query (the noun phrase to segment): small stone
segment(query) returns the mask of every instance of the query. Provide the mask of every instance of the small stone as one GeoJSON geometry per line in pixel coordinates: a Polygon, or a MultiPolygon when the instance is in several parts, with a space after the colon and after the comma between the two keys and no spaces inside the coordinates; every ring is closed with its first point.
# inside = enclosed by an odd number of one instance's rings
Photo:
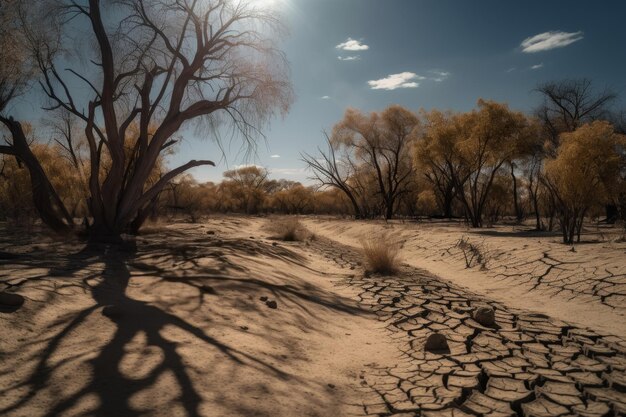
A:
{"type": "Polygon", "coordinates": [[[401,301],[401,298],[396,296],[397,297],[393,297],[392,301],[393,303],[397,303],[401,301]]]}
{"type": "Polygon", "coordinates": [[[270,309],[275,309],[277,308],[277,304],[276,301],[272,300],[267,300],[266,303],[267,307],[272,308],[270,309]]]}
{"type": "Polygon", "coordinates": [[[103,308],[102,313],[103,316],[113,319],[121,317],[123,315],[123,311],[122,308],[116,305],[108,305],[103,308]]]}
{"type": "Polygon", "coordinates": [[[0,305],[11,307],[19,307],[23,305],[25,300],[23,296],[17,294],[5,292],[0,292],[0,305]]]}
{"type": "Polygon", "coordinates": [[[475,310],[473,315],[473,319],[480,324],[487,327],[492,327],[495,323],[495,313],[493,308],[489,307],[480,307],[475,310]]]}
{"type": "Polygon", "coordinates": [[[215,235],[215,231],[210,230],[205,233],[208,235],[215,235]]]}
{"type": "Polygon", "coordinates": [[[269,299],[268,298],[267,296],[261,296],[259,299],[260,301],[265,302],[269,299]]]}
{"type": "Polygon", "coordinates": [[[250,328],[247,326],[240,326],[240,330],[241,329],[245,331],[246,331],[250,328]]]}
{"type": "Polygon", "coordinates": [[[443,334],[438,333],[430,334],[426,340],[424,347],[424,350],[438,353],[445,352],[449,352],[450,350],[446,338],[443,334]]]}
{"type": "Polygon", "coordinates": [[[335,387],[335,385],[331,383],[328,383],[327,386],[332,389],[336,388],[335,387]]]}
{"type": "Polygon", "coordinates": [[[278,246],[278,243],[277,242],[273,242],[272,245],[273,246],[278,246]]]}

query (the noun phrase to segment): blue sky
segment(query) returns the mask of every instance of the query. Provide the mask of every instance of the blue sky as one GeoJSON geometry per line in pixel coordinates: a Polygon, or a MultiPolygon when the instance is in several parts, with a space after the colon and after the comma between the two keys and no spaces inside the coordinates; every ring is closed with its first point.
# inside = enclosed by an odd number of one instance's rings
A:
{"type": "MultiPolygon", "coordinates": [[[[626,92],[626,31],[623,25],[626,1],[514,1],[492,0],[265,0],[284,14],[291,34],[281,43],[290,63],[296,100],[289,114],[283,119],[274,119],[266,133],[268,142],[259,144],[255,158],[244,159],[235,138],[226,157],[216,168],[202,168],[193,173],[200,180],[219,180],[227,162],[230,167],[245,163],[254,163],[269,168],[275,177],[304,181],[307,176],[299,159],[300,151],[313,152],[323,141],[322,131],[340,120],[345,109],[350,106],[366,111],[380,110],[391,104],[400,104],[415,110],[435,108],[458,110],[470,110],[480,97],[506,102],[514,109],[529,111],[541,100],[532,90],[539,82],[578,77],[590,77],[598,87],[609,86],[621,95],[620,105],[624,107],[626,92]],[[379,87],[391,86],[405,79],[405,87],[391,90],[379,87]],[[552,33],[527,41],[525,48],[521,42],[547,32],[552,33]],[[403,73],[391,80],[367,83],[403,73]]],[[[190,138],[181,148],[176,163],[199,153],[214,157],[218,149],[209,141],[196,141],[190,138]]]]}
{"type": "Polygon", "coordinates": [[[183,132],[185,139],[170,162],[172,166],[194,159],[211,159],[219,163],[217,167],[202,167],[191,172],[200,181],[219,181],[224,170],[242,164],[255,164],[270,168],[273,177],[304,181],[308,175],[299,159],[301,152],[312,152],[323,143],[323,130],[330,130],[350,106],[366,111],[381,110],[392,104],[400,104],[414,110],[437,108],[463,111],[471,109],[480,97],[506,102],[514,109],[529,111],[539,103],[540,97],[531,91],[540,82],[570,78],[589,77],[599,89],[608,86],[621,95],[618,105],[626,109],[626,31],[623,25],[626,9],[626,1],[545,0],[541,1],[462,0],[253,0],[267,7],[273,7],[283,15],[290,34],[280,43],[289,60],[296,99],[287,117],[274,119],[265,131],[267,141],[259,141],[255,154],[247,159],[238,137],[224,143],[225,157],[213,140],[196,138],[193,132],[183,132]]]}

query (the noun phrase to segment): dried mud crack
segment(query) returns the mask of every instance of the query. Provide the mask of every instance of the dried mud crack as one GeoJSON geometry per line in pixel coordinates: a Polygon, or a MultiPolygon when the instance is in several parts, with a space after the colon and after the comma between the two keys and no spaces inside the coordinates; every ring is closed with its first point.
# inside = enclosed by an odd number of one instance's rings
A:
{"type": "MultiPolygon", "coordinates": [[[[560,246],[536,255],[531,248],[518,250],[518,256],[513,256],[496,248],[490,250],[488,256],[488,275],[499,281],[517,285],[526,285],[531,291],[540,290],[552,295],[571,299],[583,297],[622,311],[626,305],[626,274],[620,267],[620,258],[623,254],[614,255],[601,261],[599,266],[580,261],[574,252],[566,246],[560,246]]],[[[431,241],[424,235],[419,235],[422,243],[416,244],[415,249],[422,251],[427,258],[436,259],[444,252],[452,262],[467,262],[466,254],[457,243],[444,242],[435,240],[431,241]]],[[[482,242],[475,237],[475,241],[482,242]]]]}
{"type": "Polygon", "coordinates": [[[385,322],[390,335],[401,346],[402,358],[394,367],[373,367],[362,375],[361,385],[365,399],[361,405],[363,414],[370,416],[503,416],[545,417],[575,415],[589,417],[626,415],[626,340],[579,327],[543,315],[510,308],[500,303],[487,300],[435,277],[424,271],[404,266],[398,276],[365,276],[359,271],[361,255],[351,248],[327,239],[319,237],[310,243],[310,247],[343,268],[356,271],[342,280],[340,284],[352,287],[358,291],[361,304],[375,311],[379,319],[385,322]],[[445,334],[451,352],[444,354],[432,353],[424,350],[425,338],[434,333],[445,334]],[[489,307],[495,310],[495,326],[485,327],[472,318],[472,312],[481,307],[489,307]]]}

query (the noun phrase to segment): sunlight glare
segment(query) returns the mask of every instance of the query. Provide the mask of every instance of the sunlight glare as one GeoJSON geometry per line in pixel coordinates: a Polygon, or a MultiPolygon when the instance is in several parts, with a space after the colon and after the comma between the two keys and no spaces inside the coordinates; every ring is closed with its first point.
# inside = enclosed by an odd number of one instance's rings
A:
{"type": "Polygon", "coordinates": [[[255,6],[266,8],[277,8],[284,5],[284,4],[286,0],[252,0],[249,2],[255,6]]]}

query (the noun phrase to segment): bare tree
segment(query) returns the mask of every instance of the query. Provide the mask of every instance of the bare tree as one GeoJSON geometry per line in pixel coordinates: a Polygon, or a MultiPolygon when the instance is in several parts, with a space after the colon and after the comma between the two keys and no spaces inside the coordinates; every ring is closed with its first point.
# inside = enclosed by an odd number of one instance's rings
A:
{"type": "Polygon", "coordinates": [[[595,91],[591,79],[583,78],[540,84],[536,89],[543,97],[543,103],[535,112],[543,123],[552,145],[550,153],[554,156],[559,143],[559,134],[566,132],[572,132],[585,123],[596,120],[605,119],[609,116],[609,107],[617,97],[615,93],[607,88],[599,92],[595,91]]]}
{"type": "MultiPolygon", "coordinates": [[[[192,160],[165,173],[154,184],[148,181],[162,153],[177,141],[172,136],[187,123],[200,122],[216,135],[222,123],[227,123],[251,143],[263,123],[277,111],[286,112],[291,102],[291,88],[286,75],[286,61],[266,33],[280,31],[280,23],[275,15],[244,2],[221,0],[120,0],[104,8],[101,0],[70,1],[56,0],[48,11],[62,25],[58,37],[45,35],[32,25],[25,25],[25,33],[41,76],[40,86],[50,102],[49,110],[64,109],[82,122],[89,150],[89,210],[93,220],[89,228],[91,239],[119,240],[120,233],[136,231],[158,195],[171,180],[192,167],[214,164],[209,160],[192,160]],[[65,49],[64,64],[73,63],[67,70],[61,70],[56,54],[60,47],[78,42],[73,36],[76,25],[87,25],[92,36],[87,46],[94,51],[89,63],[84,61],[85,49],[65,49]],[[82,82],[90,94],[75,88],[76,82],[82,82]],[[134,123],[139,127],[136,132],[129,129],[134,123]],[[133,145],[130,154],[125,151],[129,143],[133,145]]],[[[58,224],[71,224],[71,219],[63,219],[53,210],[45,209],[46,215],[59,218],[58,224]]],[[[4,117],[1,121],[10,127],[11,119],[4,117]]],[[[12,144],[19,143],[17,128],[12,144]]],[[[1,148],[6,154],[12,149],[1,148]]]]}
{"type": "Polygon", "coordinates": [[[315,180],[323,186],[333,187],[343,192],[350,202],[353,208],[354,214],[357,219],[363,218],[363,214],[358,201],[360,193],[358,186],[355,182],[354,177],[356,173],[353,164],[347,161],[339,161],[336,155],[336,150],[331,141],[328,134],[324,133],[328,147],[328,149],[325,153],[321,148],[318,148],[318,155],[314,156],[306,153],[301,154],[301,158],[306,164],[311,171],[313,175],[311,179],[315,180]]]}

